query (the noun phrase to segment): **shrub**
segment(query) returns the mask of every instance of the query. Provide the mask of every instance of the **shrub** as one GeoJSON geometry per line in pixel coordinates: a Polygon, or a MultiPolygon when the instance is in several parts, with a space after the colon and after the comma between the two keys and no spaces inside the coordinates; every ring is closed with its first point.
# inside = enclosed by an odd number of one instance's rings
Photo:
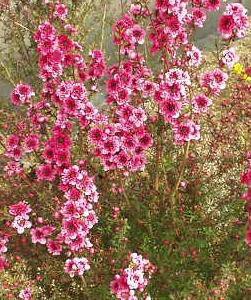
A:
{"type": "MultiPolygon", "coordinates": [[[[250,65],[238,51],[238,39],[246,35],[248,28],[247,10],[240,4],[227,4],[218,24],[220,37],[215,53],[204,55],[193,40],[196,28],[203,26],[208,14],[218,9],[222,1],[157,1],[153,7],[146,1],[136,1],[125,13],[126,5],[121,2],[122,15],[112,27],[113,41],[117,48],[115,62],[110,65],[101,49],[94,48],[84,51],[81,31],[75,26],[79,19],[77,7],[90,7],[81,1],[58,2],[50,1],[35,1],[34,7],[25,1],[22,8],[14,1],[10,12],[21,9],[20,20],[24,21],[23,8],[27,9],[31,28],[18,22],[30,42],[30,48],[27,52],[27,62],[38,61],[38,68],[22,66],[29,76],[21,76],[12,64],[12,73],[3,62],[5,74],[15,85],[10,98],[13,108],[3,108],[1,128],[4,171],[1,175],[1,210],[0,265],[4,289],[1,293],[1,298],[43,299],[157,299],[248,299],[248,283],[250,279],[246,264],[247,248],[241,236],[245,226],[244,203],[239,201],[242,191],[239,180],[248,146],[248,127],[250,88],[250,65]],[[93,102],[105,95],[105,104],[98,108],[93,102]],[[39,11],[43,12],[41,19],[35,14],[39,11]]],[[[106,3],[102,18],[100,47],[103,48],[106,14],[106,3]]],[[[16,40],[22,42],[25,50],[27,46],[22,37],[16,40]]],[[[247,174],[242,181],[247,183],[247,174]]],[[[246,238],[249,244],[249,230],[246,238]]]]}

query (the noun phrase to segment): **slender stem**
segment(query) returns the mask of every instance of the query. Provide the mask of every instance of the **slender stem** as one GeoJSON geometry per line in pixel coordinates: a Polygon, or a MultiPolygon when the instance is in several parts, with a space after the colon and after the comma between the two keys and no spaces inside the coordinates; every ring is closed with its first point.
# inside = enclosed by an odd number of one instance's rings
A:
{"type": "Polygon", "coordinates": [[[128,206],[129,207],[130,206],[130,202],[128,197],[126,193],[125,185],[123,179],[121,178],[120,182],[122,189],[122,193],[125,199],[128,206]]]}
{"type": "Polygon", "coordinates": [[[3,148],[4,150],[8,150],[7,149],[4,143],[0,140],[0,144],[3,148]]]}
{"type": "Polygon", "coordinates": [[[24,29],[32,33],[35,33],[33,31],[23,25],[18,22],[14,21],[14,25],[15,24],[24,29]]]}
{"type": "Polygon", "coordinates": [[[8,69],[5,65],[1,59],[0,62],[0,63],[3,68],[5,71],[8,77],[8,81],[14,86],[15,86],[15,83],[11,76],[11,75],[8,69]]]}
{"type": "Polygon", "coordinates": [[[161,124],[160,126],[157,139],[156,152],[156,169],[155,186],[155,191],[158,192],[159,190],[159,184],[160,170],[160,166],[162,159],[163,154],[162,143],[162,139],[163,129],[161,124]]]}
{"type": "Polygon", "coordinates": [[[118,54],[119,66],[120,68],[121,62],[121,47],[119,44],[118,49],[118,54]]]}
{"type": "Polygon", "coordinates": [[[121,13],[123,16],[123,0],[120,0],[121,8],[121,13]]]}
{"type": "Polygon", "coordinates": [[[101,36],[100,49],[103,50],[103,46],[104,34],[105,22],[106,16],[107,6],[105,3],[104,8],[102,21],[101,36]]]}
{"type": "Polygon", "coordinates": [[[191,142],[187,142],[187,143],[184,150],[184,156],[180,166],[178,179],[177,180],[174,186],[174,188],[171,194],[171,201],[173,206],[175,206],[176,202],[175,200],[175,196],[177,192],[184,173],[187,159],[189,151],[190,143],[191,142]]]}

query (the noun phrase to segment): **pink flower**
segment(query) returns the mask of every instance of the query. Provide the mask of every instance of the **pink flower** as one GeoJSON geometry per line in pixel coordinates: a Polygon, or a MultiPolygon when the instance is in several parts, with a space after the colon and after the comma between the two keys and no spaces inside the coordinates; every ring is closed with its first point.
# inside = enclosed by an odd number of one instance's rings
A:
{"type": "Polygon", "coordinates": [[[236,53],[236,51],[234,47],[230,47],[232,48],[227,49],[222,52],[221,63],[226,66],[226,67],[230,69],[233,68],[234,64],[238,62],[239,58],[239,57],[236,53]]]}
{"type": "Polygon", "coordinates": [[[179,123],[173,125],[174,134],[175,142],[179,144],[182,144],[191,140],[199,140],[200,138],[200,126],[196,124],[191,120],[187,120],[187,121],[181,123],[177,122],[179,123]]]}
{"type": "Polygon", "coordinates": [[[153,144],[153,140],[150,134],[149,133],[145,133],[145,134],[141,136],[138,140],[139,144],[143,149],[147,149],[151,147],[153,144]]]}
{"type": "Polygon", "coordinates": [[[43,157],[47,163],[52,163],[50,162],[54,161],[56,155],[55,150],[53,147],[47,146],[44,151],[43,153],[43,157]]]}
{"type": "Polygon", "coordinates": [[[146,159],[144,155],[140,154],[136,155],[134,155],[131,159],[129,163],[129,170],[133,172],[138,171],[143,171],[145,167],[146,163],[146,159]]]}
{"type": "Polygon", "coordinates": [[[212,105],[212,100],[208,98],[208,97],[203,94],[199,94],[201,95],[197,95],[192,101],[195,111],[195,112],[200,113],[206,112],[208,109],[208,107],[212,105]]]}
{"type": "Polygon", "coordinates": [[[65,20],[68,14],[68,10],[67,6],[61,3],[57,4],[56,3],[54,13],[54,17],[57,17],[62,20],[65,20]]]}
{"type": "Polygon", "coordinates": [[[67,35],[63,34],[61,35],[59,35],[58,38],[59,46],[61,51],[65,52],[69,52],[75,49],[75,44],[67,35]]]}
{"type": "Polygon", "coordinates": [[[29,136],[25,138],[25,146],[26,152],[28,152],[37,151],[39,148],[40,144],[40,140],[38,135],[34,134],[33,135],[29,135],[29,136]]]}
{"type": "Polygon", "coordinates": [[[219,10],[219,9],[221,5],[221,0],[205,0],[205,3],[204,4],[205,8],[209,10],[210,11],[219,10]]]}
{"type": "Polygon", "coordinates": [[[19,217],[27,216],[32,210],[30,206],[27,202],[23,201],[21,201],[17,203],[10,206],[9,211],[10,214],[14,216],[21,216],[19,217]]]}
{"type": "MultiPolygon", "coordinates": [[[[67,244],[71,251],[78,252],[83,250],[83,248],[89,248],[86,245],[86,241],[89,239],[83,233],[79,233],[76,237],[75,239],[70,239],[66,238],[65,241],[66,245],[67,244]]],[[[91,246],[92,248],[92,245],[91,246]]]]}
{"type": "Polygon", "coordinates": [[[56,152],[56,154],[55,161],[58,166],[68,166],[70,164],[71,158],[71,154],[69,150],[65,149],[60,149],[60,150],[56,152]]]}
{"type": "Polygon", "coordinates": [[[20,161],[22,157],[23,153],[22,149],[20,148],[22,147],[16,147],[6,152],[6,155],[10,158],[14,159],[16,161],[20,161]]]}
{"type": "Polygon", "coordinates": [[[32,298],[32,290],[29,288],[24,288],[26,289],[21,290],[19,294],[19,298],[25,300],[31,300],[32,298]]]}
{"type": "Polygon", "coordinates": [[[140,255],[136,253],[132,253],[130,256],[130,263],[128,268],[124,269],[120,275],[115,275],[114,280],[110,283],[111,292],[117,299],[128,300],[136,300],[138,299],[135,295],[137,291],[138,295],[144,291],[151,277],[151,275],[154,271],[153,267],[148,260],[145,259],[140,255]]]}
{"type": "Polygon", "coordinates": [[[126,30],[125,35],[127,41],[134,45],[137,44],[142,44],[144,43],[144,39],[146,34],[144,30],[138,25],[137,24],[132,27],[126,30]]]}
{"type": "Polygon", "coordinates": [[[163,100],[160,104],[160,110],[164,117],[166,122],[169,122],[171,118],[178,118],[181,112],[181,108],[182,106],[181,102],[177,101],[169,100],[163,100]]]}
{"type": "Polygon", "coordinates": [[[59,130],[53,136],[51,140],[52,145],[57,148],[64,148],[62,149],[70,148],[72,144],[71,138],[65,133],[59,130]]]}
{"type": "Polygon", "coordinates": [[[93,128],[89,131],[89,137],[91,141],[91,142],[96,143],[97,143],[101,142],[104,138],[105,136],[103,132],[100,128],[95,127],[93,128]]]}
{"type": "Polygon", "coordinates": [[[20,142],[21,140],[20,136],[16,134],[13,134],[9,136],[7,140],[7,147],[10,151],[11,150],[20,146],[20,142]]]}
{"type": "Polygon", "coordinates": [[[135,270],[129,268],[125,270],[125,271],[127,275],[127,283],[130,289],[133,290],[137,289],[142,285],[144,285],[145,281],[144,277],[144,273],[141,269],[135,270]]]}
{"type": "Polygon", "coordinates": [[[130,290],[128,285],[126,276],[122,275],[115,275],[114,279],[111,283],[110,285],[111,291],[116,297],[118,299],[128,299],[128,298],[130,294],[130,290]]]}
{"type": "Polygon", "coordinates": [[[47,246],[48,252],[54,256],[56,256],[60,255],[63,249],[62,248],[62,244],[58,241],[51,240],[49,239],[46,244],[47,246]]]}
{"type": "Polygon", "coordinates": [[[226,82],[228,78],[228,75],[219,69],[215,69],[212,73],[212,82],[210,83],[212,88],[218,88],[222,90],[225,89],[226,85],[226,82]]]}
{"type": "Polygon", "coordinates": [[[67,236],[67,237],[71,239],[75,239],[76,238],[78,234],[83,228],[83,223],[80,219],[76,219],[72,218],[68,220],[63,220],[62,229],[62,234],[67,236]]]}
{"type": "Polygon", "coordinates": [[[233,16],[229,15],[222,15],[219,21],[218,28],[219,31],[223,36],[224,37],[228,38],[232,36],[235,28],[235,24],[233,16]]]}
{"type": "Polygon", "coordinates": [[[18,234],[23,234],[25,230],[26,229],[30,229],[32,225],[32,224],[29,220],[29,216],[25,215],[23,216],[17,216],[15,217],[13,222],[12,222],[11,226],[17,230],[18,234]]]}
{"type": "Polygon", "coordinates": [[[56,175],[54,170],[52,166],[48,164],[44,165],[39,166],[36,172],[38,180],[41,181],[53,181],[55,179],[55,175],[56,175]]]}
{"type": "Polygon", "coordinates": [[[74,201],[68,200],[70,201],[66,201],[60,211],[62,215],[66,218],[72,218],[70,217],[79,218],[80,216],[80,214],[81,212],[77,203],[74,201]]]}
{"type": "Polygon", "coordinates": [[[65,184],[76,185],[78,181],[79,179],[80,181],[83,177],[83,175],[80,171],[80,168],[76,165],[75,165],[68,168],[64,169],[62,176],[62,182],[65,184]]]}
{"type": "Polygon", "coordinates": [[[47,241],[46,238],[52,234],[52,232],[56,229],[52,226],[47,226],[49,225],[38,228],[32,228],[30,232],[31,234],[32,239],[32,243],[37,244],[35,243],[39,243],[45,245],[47,241]]]}
{"type": "Polygon", "coordinates": [[[205,12],[200,8],[193,8],[192,11],[192,15],[194,24],[199,27],[202,28],[204,26],[204,22],[206,21],[207,16],[205,12]]]}
{"type": "Polygon", "coordinates": [[[80,200],[82,197],[82,193],[78,188],[72,187],[65,193],[65,197],[68,199],[75,201],[80,200]]]}
{"type": "Polygon", "coordinates": [[[212,70],[214,71],[204,73],[201,78],[201,84],[202,86],[207,88],[214,94],[219,94],[221,90],[225,89],[226,85],[226,81],[228,80],[228,76],[227,73],[224,72],[219,69],[212,70]]]}
{"type": "Polygon", "coordinates": [[[192,50],[187,51],[188,65],[192,67],[192,66],[199,67],[197,66],[201,65],[202,59],[202,54],[200,50],[193,45],[191,49],[192,50]]]}
{"type": "Polygon", "coordinates": [[[18,106],[18,105],[30,103],[31,98],[35,95],[31,86],[26,84],[17,84],[11,95],[11,100],[13,104],[18,106]]]}
{"type": "Polygon", "coordinates": [[[39,42],[43,40],[54,40],[56,36],[56,30],[54,26],[48,22],[44,22],[43,24],[39,25],[38,30],[35,34],[34,38],[35,40],[35,41],[39,42]]]}
{"type": "Polygon", "coordinates": [[[240,38],[244,37],[246,33],[249,26],[247,11],[242,4],[238,3],[231,3],[227,4],[226,9],[223,15],[224,16],[221,16],[219,20],[218,29],[221,34],[225,39],[234,38],[240,38]]]}
{"type": "Polygon", "coordinates": [[[66,260],[64,269],[66,273],[67,273],[71,276],[70,277],[78,276],[82,276],[84,273],[84,272],[89,270],[90,268],[90,266],[87,259],[83,257],[82,258],[74,257],[76,258],[66,260]]]}

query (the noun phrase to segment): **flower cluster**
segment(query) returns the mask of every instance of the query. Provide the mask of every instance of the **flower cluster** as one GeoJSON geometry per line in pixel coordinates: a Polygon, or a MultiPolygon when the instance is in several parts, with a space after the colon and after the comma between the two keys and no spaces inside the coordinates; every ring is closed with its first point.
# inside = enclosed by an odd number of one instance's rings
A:
{"type": "Polygon", "coordinates": [[[109,105],[112,104],[121,105],[132,102],[136,98],[142,97],[145,99],[150,97],[154,94],[155,84],[149,79],[152,75],[152,71],[145,65],[145,61],[142,56],[138,56],[134,59],[126,60],[119,66],[113,66],[109,71],[109,78],[107,81],[107,91],[108,95],[106,100],[109,105]]]}
{"type": "Polygon", "coordinates": [[[35,94],[31,86],[27,84],[17,84],[15,88],[12,92],[11,97],[11,102],[15,105],[17,106],[30,103],[33,96],[35,96],[35,94]]]}
{"type": "Polygon", "coordinates": [[[66,202],[61,206],[60,213],[62,217],[62,226],[59,238],[72,252],[80,252],[85,248],[91,250],[93,246],[89,239],[90,231],[98,221],[97,215],[94,210],[94,205],[98,200],[98,195],[96,187],[94,183],[94,179],[88,175],[87,171],[83,170],[78,165],[73,165],[63,171],[61,179],[62,182],[60,186],[61,190],[65,193],[66,202]]]}
{"type": "Polygon", "coordinates": [[[127,14],[125,14],[122,18],[117,21],[113,28],[113,39],[116,45],[119,45],[121,49],[120,48],[121,53],[126,54],[128,54],[131,58],[135,57],[136,53],[136,47],[139,45],[143,44],[145,39],[146,34],[145,30],[138,25],[135,20],[133,15],[127,14]]]}
{"type": "MultiPolygon", "coordinates": [[[[39,63],[40,77],[45,81],[52,80],[58,79],[63,73],[64,69],[71,67],[77,68],[77,72],[83,72],[81,71],[87,67],[81,54],[82,46],[78,43],[72,40],[68,35],[64,34],[59,34],[56,29],[51,23],[47,21],[40,25],[37,31],[34,36],[34,38],[37,43],[37,50],[39,53],[39,63]]],[[[70,24],[66,24],[68,31],[74,29],[69,28],[70,24]]]]}
{"type": "Polygon", "coordinates": [[[90,269],[90,265],[88,264],[88,260],[85,258],[80,258],[76,257],[72,259],[67,259],[65,263],[65,272],[69,274],[71,278],[72,277],[76,276],[81,276],[85,273],[84,272],[89,270],[90,269]]]}
{"type": "Polygon", "coordinates": [[[128,104],[126,104],[119,107],[116,112],[118,120],[118,122],[104,125],[100,127],[95,127],[90,130],[89,137],[91,142],[96,146],[95,155],[101,159],[104,166],[105,170],[119,169],[123,169],[131,171],[143,170],[146,163],[146,156],[145,152],[152,146],[153,140],[144,123],[146,120],[146,115],[144,110],[140,108],[136,108],[128,104]]]}
{"type": "MultiPolygon", "coordinates": [[[[151,39],[153,45],[151,50],[155,53],[161,51],[159,50],[165,49],[168,51],[183,44],[188,44],[188,38],[186,28],[187,23],[188,19],[187,3],[183,1],[179,0],[171,1],[166,1],[156,0],[156,8],[157,12],[152,25],[153,29],[150,36],[150,41],[151,39]]],[[[190,18],[190,20],[194,17],[196,18],[195,13],[194,16],[190,18]]]]}
{"type": "Polygon", "coordinates": [[[89,77],[93,80],[95,80],[99,79],[105,75],[106,69],[106,64],[103,52],[100,50],[94,50],[90,52],[90,54],[91,60],[88,66],[89,71],[88,72],[89,77]]]}
{"type": "Polygon", "coordinates": [[[32,225],[32,224],[29,219],[29,214],[30,214],[32,210],[30,206],[27,202],[23,201],[21,201],[17,203],[10,206],[9,211],[10,215],[15,217],[12,223],[12,227],[17,230],[18,234],[23,234],[25,230],[26,229],[30,229],[32,225]]]}
{"type": "Polygon", "coordinates": [[[189,141],[194,140],[196,141],[200,139],[200,125],[196,124],[193,120],[187,119],[188,120],[179,121],[179,120],[173,124],[174,138],[176,143],[178,144],[182,144],[189,141]]]}
{"type": "Polygon", "coordinates": [[[18,134],[14,134],[10,135],[7,139],[6,148],[6,156],[11,159],[17,164],[12,165],[12,169],[18,168],[18,166],[20,167],[19,163],[24,155],[35,151],[39,149],[40,141],[40,136],[37,134],[22,134],[21,132],[18,134]]]}
{"type": "Polygon", "coordinates": [[[226,88],[226,83],[228,79],[228,74],[217,68],[216,70],[205,72],[201,77],[201,86],[207,88],[208,92],[212,93],[213,95],[217,95],[221,92],[220,91],[226,88]]]}
{"type": "Polygon", "coordinates": [[[177,119],[181,114],[181,110],[184,104],[188,90],[188,86],[191,84],[190,77],[187,71],[183,71],[182,69],[178,68],[171,68],[163,77],[163,78],[157,87],[154,97],[156,102],[159,104],[161,114],[162,114],[166,122],[170,122],[171,123],[173,119],[177,119]]]}
{"type": "MultiPolygon", "coordinates": [[[[57,214],[61,221],[61,230],[54,238],[50,237],[56,232],[56,227],[51,225],[35,226],[31,229],[32,224],[29,220],[29,215],[32,211],[29,204],[25,202],[21,202],[11,205],[9,209],[10,216],[15,216],[11,226],[16,229],[19,234],[23,234],[25,229],[30,229],[31,238],[32,244],[37,244],[46,245],[48,252],[54,256],[60,255],[63,250],[63,245],[71,251],[69,253],[81,253],[85,248],[91,251],[93,246],[89,239],[90,231],[98,221],[94,208],[94,204],[98,201],[98,194],[93,177],[88,176],[86,171],[75,165],[67,167],[62,171],[60,188],[65,194],[66,201],[61,207],[57,214]]],[[[75,275],[81,275],[90,268],[86,259],[82,258],[67,259],[65,266],[66,271],[72,277],[75,275]]],[[[6,245],[8,238],[4,236],[0,239],[1,254],[7,251],[6,245]]],[[[42,219],[38,218],[39,222],[43,223],[42,219]]]]}
{"type": "Polygon", "coordinates": [[[224,39],[228,39],[243,38],[245,35],[247,31],[249,25],[248,22],[248,17],[247,10],[242,4],[238,3],[229,3],[231,4],[227,4],[226,9],[224,13],[219,20],[218,29],[220,33],[224,39]]]}
{"type": "Polygon", "coordinates": [[[98,126],[93,126],[89,133],[89,139],[95,147],[95,156],[100,158],[104,166],[105,170],[119,169],[123,169],[131,171],[143,170],[146,163],[146,152],[152,146],[153,142],[152,138],[146,125],[147,117],[146,110],[136,104],[139,97],[147,98],[154,94],[154,84],[148,79],[151,74],[150,70],[144,65],[144,60],[137,57],[137,59],[126,60],[119,66],[114,66],[108,71],[109,77],[107,84],[107,105],[114,107],[114,113],[111,120],[105,120],[105,122],[99,122],[98,126]]]}
{"type": "MultiPolygon", "coordinates": [[[[66,202],[61,206],[60,211],[56,213],[58,220],[60,217],[61,227],[60,232],[53,237],[50,236],[55,233],[56,227],[49,225],[45,225],[38,227],[34,227],[30,230],[32,243],[46,245],[49,253],[54,256],[61,255],[64,246],[71,251],[67,253],[81,253],[85,248],[91,251],[93,246],[89,239],[90,231],[92,228],[98,221],[93,205],[98,201],[98,194],[92,177],[89,177],[86,171],[75,165],[67,167],[62,171],[60,189],[65,193],[66,202]]],[[[72,259],[68,259],[65,264],[65,270],[72,277],[76,275],[81,275],[90,268],[89,264],[85,258],[74,258],[72,259]]],[[[17,205],[13,205],[10,210],[10,214],[21,215],[25,215],[30,211],[29,207],[24,203],[20,203],[17,205]]]]}
{"type": "MultiPolygon", "coordinates": [[[[81,54],[82,47],[66,35],[58,33],[57,29],[49,22],[45,22],[39,26],[34,38],[37,43],[37,50],[39,54],[39,64],[40,76],[43,81],[40,100],[31,104],[27,110],[27,117],[32,122],[19,124],[19,134],[13,134],[8,137],[6,143],[6,155],[12,160],[5,168],[9,175],[18,175],[23,171],[22,167],[25,160],[24,154],[31,155],[35,158],[36,163],[30,166],[35,175],[37,183],[49,181],[54,187],[62,191],[66,200],[56,209],[55,218],[57,225],[44,224],[44,219],[39,216],[33,225],[29,219],[31,211],[30,205],[23,201],[10,206],[9,214],[15,218],[11,225],[20,234],[24,233],[25,229],[30,229],[31,240],[33,244],[45,245],[52,256],[60,256],[65,248],[68,256],[81,252],[85,249],[92,251],[93,246],[90,240],[90,230],[99,221],[93,207],[98,200],[98,194],[94,182],[94,178],[89,176],[82,166],[72,165],[74,158],[74,150],[73,129],[76,123],[79,125],[79,131],[87,129],[92,122],[97,122],[106,120],[91,103],[88,99],[88,93],[82,81],[90,79],[94,81],[102,77],[106,69],[104,57],[102,51],[96,50],[91,51],[91,62],[87,66],[81,54]],[[62,80],[63,72],[69,67],[74,68],[74,72],[79,75],[79,79],[69,80],[62,80]],[[41,225],[35,225],[36,221],[41,225]]],[[[30,86],[21,84],[16,86],[12,94],[12,102],[17,104],[28,103],[34,94],[30,86]]],[[[70,274],[80,275],[90,268],[85,258],[74,258],[66,261],[65,270],[70,274]]],[[[68,14],[68,9],[63,3],[57,3],[53,8],[53,18],[59,18],[63,24],[68,14]]],[[[65,24],[64,29],[68,31],[73,29],[70,24],[65,24]]]]}
{"type": "Polygon", "coordinates": [[[83,127],[86,127],[99,116],[98,110],[94,106],[90,101],[88,101],[86,89],[82,83],[73,81],[63,81],[57,88],[56,92],[54,96],[54,100],[60,108],[58,116],[58,123],[62,125],[62,121],[74,117],[78,119],[83,127]]]}
{"type": "Polygon", "coordinates": [[[147,286],[152,274],[154,273],[154,266],[148,261],[150,260],[145,259],[140,255],[136,253],[132,253],[130,256],[130,263],[128,268],[124,269],[120,275],[116,275],[114,279],[110,285],[112,294],[114,294],[117,299],[126,300],[138,300],[137,294],[140,293],[142,294],[147,286]]]}
{"type": "Polygon", "coordinates": [[[207,13],[211,11],[218,10],[221,4],[221,0],[208,0],[204,1],[200,0],[193,1],[193,5],[189,6],[189,1],[177,0],[165,0],[167,1],[160,0],[156,0],[155,9],[156,7],[156,13],[152,19],[152,30],[150,38],[153,44],[152,49],[153,52],[158,52],[164,49],[172,53],[180,47],[189,43],[189,36],[191,27],[203,27],[207,17],[207,13]]]}
{"type": "Polygon", "coordinates": [[[248,152],[247,156],[248,162],[248,167],[247,171],[242,174],[241,179],[241,183],[247,186],[248,190],[243,194],[242,198],[246,201],[247,201],[248,219],[248,229],[246,235],[246,242],[251,248],[251,152],[248,152]]]}

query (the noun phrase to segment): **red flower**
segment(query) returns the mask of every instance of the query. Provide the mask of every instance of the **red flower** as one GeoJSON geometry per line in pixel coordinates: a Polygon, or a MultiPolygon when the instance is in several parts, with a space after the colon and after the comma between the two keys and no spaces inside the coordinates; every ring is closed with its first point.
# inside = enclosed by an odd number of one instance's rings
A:
{"type": "Polygon", "coordinates": [[[233,17],[234,16],[228,15],[222,15],[219,21],[218,29],[221,34],[227,38],[231,37],[232,34],[235,27],[235,23],[233,17]]]}

